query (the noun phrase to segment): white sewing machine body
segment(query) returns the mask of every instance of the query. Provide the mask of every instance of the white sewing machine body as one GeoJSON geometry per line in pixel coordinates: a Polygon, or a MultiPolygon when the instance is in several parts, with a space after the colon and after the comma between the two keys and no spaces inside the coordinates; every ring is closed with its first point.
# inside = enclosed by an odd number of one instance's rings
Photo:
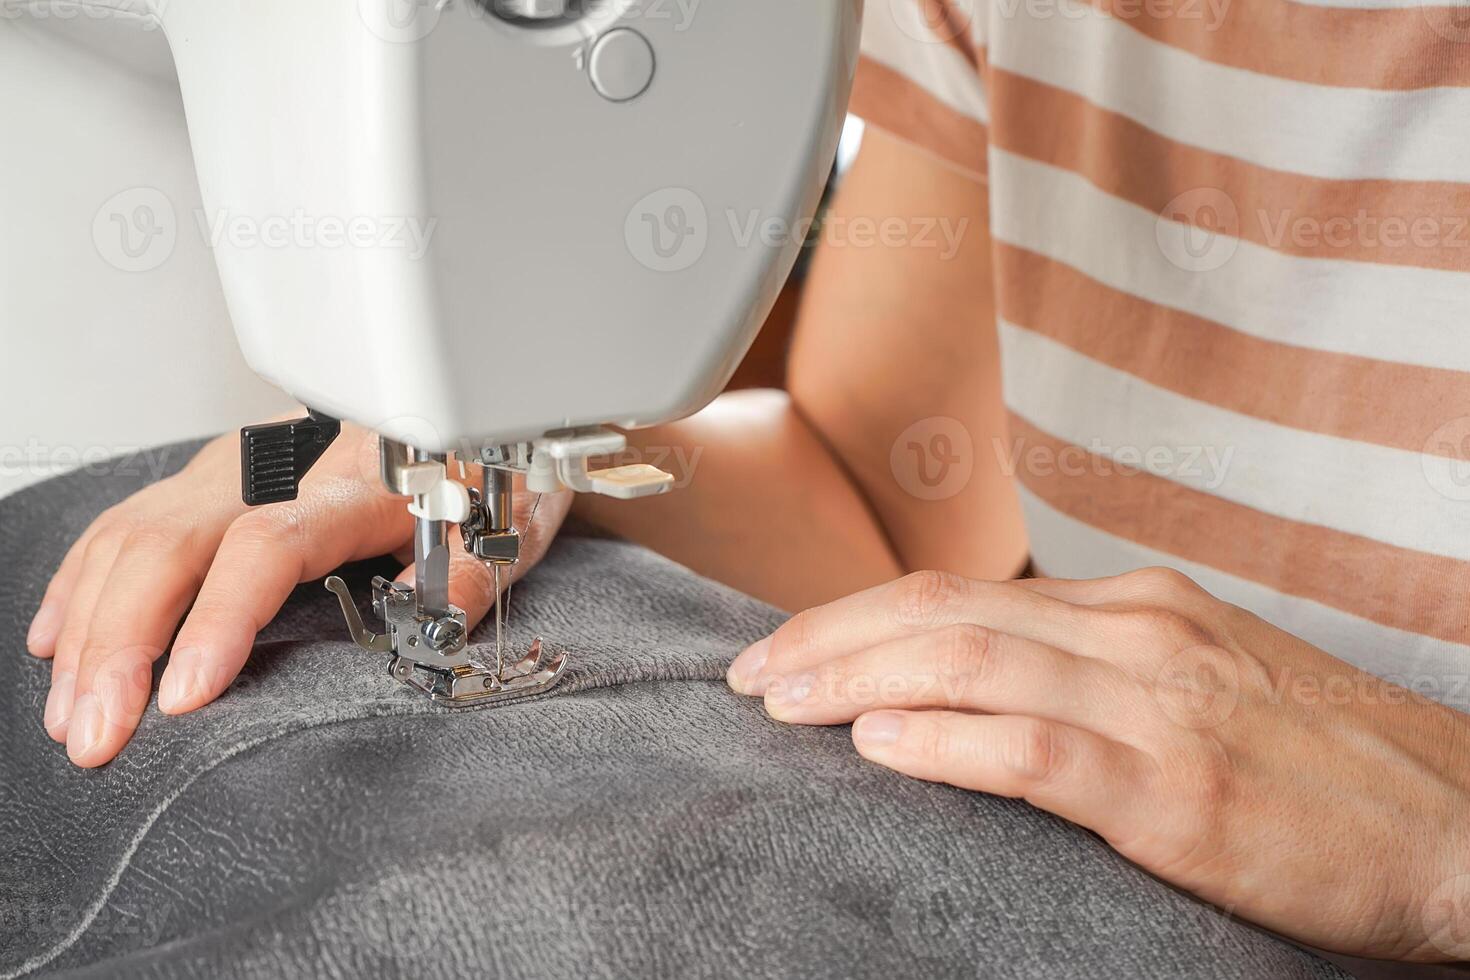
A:
{"type": "Polygon", "coordinates": [[[441,452],[531,440],[550,430],[606,423],[635,428],[687,415],[714,398],[739,363],[789,273],[833,158],[856,60],[860,15],[858,0],[704,0],[698,4],[597,0],[546,24],[492,13],[503,0],[456,0],[440,5],[392,0],[157,0],[157,12],[175,57],[211,240],[233,324],[250,367],[307,405],[425,450],[441,452]],[[631,99],[628,74],[641,72],[639,41],[651,52],[652,79],[631,99]],[[613,34],[628,44],[599,50],[613,34]]]}
{"type": "MultiPolygon", "coordinates": [[[[566,654],[544,655],[539,637],[523,659],[505,662],[502,571],[520,560],[520,534],[513,521],[514,478],[536,493],[566,489],[630,498],[667,492],[674,478],[645,464],[590,471],[588,460],[617,453],[626,437],[601,426],[645,427],[698,411],[723,388],[766,317],[794,263],[832,164],[856,67],[862,0],[115,0],[97,14],[164,30],[174,62],[203,206],[196,223],[211,247],[231,319],[248,366],[310,408],[308,417],[241,430],[242,497],[252,506],[288,502],[347,419],[378,431],[384,486],[413,502],[415,585],[377,580],[372,601],[385,632],[367,629],[341,579],[328,578],[356,643],[388,658],[390,675],[448,705],[509,701],[545,692],[564,675],[566,654]],[[472,651],[466,614],[449,603],[450,527],[494,574],[496,640],[493,658],[472,651]],[[478,489],[451,477],[456,461],[482,464],[478,489]]],[[[142,187],[139,205],[103,216],[150,241],[159,229],[142,187]]],[[[0,11],[45,12],[52,0],[0,0],[0,11]]]]}

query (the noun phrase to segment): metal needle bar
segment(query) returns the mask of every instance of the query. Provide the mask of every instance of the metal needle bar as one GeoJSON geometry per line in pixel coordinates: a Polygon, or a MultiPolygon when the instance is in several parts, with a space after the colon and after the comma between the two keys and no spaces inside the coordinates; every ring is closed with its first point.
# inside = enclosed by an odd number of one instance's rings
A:
{"type": "MultiPolygon", "coordinates": [[[[489,532],[502,533],[512,529],[513,513],[513,478],[510,472],[487,465],[483,470],[482,485],[482,494],[486,509],[489,532]]],[[[492,565],[495,595],[494,600],[496,663],[497,676],[504,676],[504,643],[507,609],[502,593],[501,564],[492,565]]],[[[510,451],[508,446],[502,450],[502,458],[509,458],[510,451]]]]}
{"type": "MultiPolygon", "coordinates": [[[[438,618],[449,615],[448,577],[449,573],[448,527],[446,522],[415,518],[415,582],[419,611],[425,615],[438,618]]],[[[416,458],[420,461],[445,462],[446,457],[415,451],[416,458]]]]}

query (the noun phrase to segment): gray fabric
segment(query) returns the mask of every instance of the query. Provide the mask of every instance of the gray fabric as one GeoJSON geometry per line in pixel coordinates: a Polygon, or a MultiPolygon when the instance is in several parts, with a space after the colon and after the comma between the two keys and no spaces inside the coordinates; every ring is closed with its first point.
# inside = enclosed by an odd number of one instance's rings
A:
{"type": "MultiPolygon", "coordinates": [[[[464,713],[441,712],[388,680],[382,664],[346,642],[331,596],[316,585],[302,588],[264,636],[242,680],[214,706],[177,720],[151,710],[120,760],[94,773],[74,770],[40,725],[48,667],[23,654],[25,624],[68,541],[101,508],[139,486],[152,470],[146,464],[69,477],[0,501],[0,551],[10,564],[11,588],[0,614],[0,725],[0,976],[58,971],[77,976],[432,976],[492,974],[519,977],[888,976],[1293,978],[1344,976],[1320,960],[1190,901],[1119,859],[1094,837],[1024,805],[903,778],[858,759],[844,729],[786,729],[725,689],[720,677],[735,651],[781,621],[778,613],[626,543],[568,534],[515,598],[517,620],[572,650],[576,666],[559,693],[535,702],[464,713]]],[[[189,448],[151,458],[179,466],[189,448]]],[[[370,569],[349,570],[361,596],[370,569]]]]}

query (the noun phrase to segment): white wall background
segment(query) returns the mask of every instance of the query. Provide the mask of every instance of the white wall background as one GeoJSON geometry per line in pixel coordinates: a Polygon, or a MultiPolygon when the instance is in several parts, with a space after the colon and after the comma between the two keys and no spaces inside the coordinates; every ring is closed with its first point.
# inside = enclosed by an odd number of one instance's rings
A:
{"type": "Polygon", "coordinates": [[[200,201],[169,52],[161,33],[129,19],[85,14],[51,3],[23,16],[0,0],[0,175],[0,496],[48,476],[142,446],[225,431],[282,411],[292,402],[246,369],[231,331],[212,257],[195,219],[200,201]],[[154,213],[151,225],[134,208],[161,202],[173,215],[154,213]],[[146,238],[137,227],[167,228],[170,220],[175,234],[146,238]],[[130,245],[137,257],[122,251],[124,225],[129,222],[130,245]]]}

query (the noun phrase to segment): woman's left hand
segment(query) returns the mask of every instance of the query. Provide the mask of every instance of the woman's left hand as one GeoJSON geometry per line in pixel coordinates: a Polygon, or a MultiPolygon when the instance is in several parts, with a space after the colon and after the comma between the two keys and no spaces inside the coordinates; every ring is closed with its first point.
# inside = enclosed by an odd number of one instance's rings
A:
{"type": "Polygon", "coordinates": [[[772,717],[795,724],[853,724],[853,741],[863,757],[912,776],[1025,800],[1093,830],[1140,866],[1228,911],[1313,945],[1365,956],[1422,960],[1470,959],[1470,717],[1376,678],[1212,596],[1177,571],[1148,569],[1105,580],[992,583],[923,572],[800,614],[735,660],[728,679],[739,693],[762,696],[772,717]]]}

